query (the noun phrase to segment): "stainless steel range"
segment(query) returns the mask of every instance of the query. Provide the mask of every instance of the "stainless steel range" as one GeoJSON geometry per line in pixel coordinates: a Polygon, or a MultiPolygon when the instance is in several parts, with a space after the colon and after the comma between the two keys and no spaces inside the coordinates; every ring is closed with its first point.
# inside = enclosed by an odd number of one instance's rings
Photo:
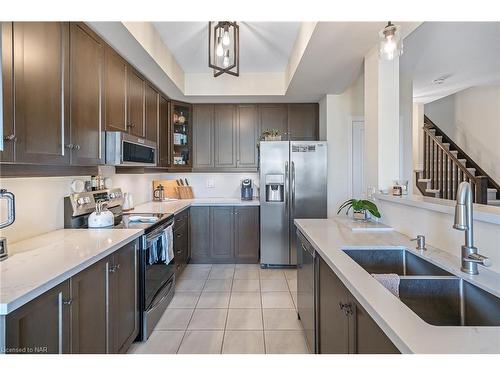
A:
{"type": "Polygon", "coordinates": [[[168,242],[167,236],[168,228],[172,226],[174,221],[174,215],[160,214],[122,214],[123,195],[121,189],[112,189],[72,194],[64,198],[64,218],[65,228],[88,228],[88,218],[94,210],[97,202],[105,205],[114,215],[114,225],[109,228],[116,229],[144,229],[144,234],[141,238],[141,244],[138,256],[139,264],[138,283],[139,287],[140,327],[139,340],[146,341],[173,297],[175,286],[175,265],[162,254],[166,253],[164,248],[168,242]]]}

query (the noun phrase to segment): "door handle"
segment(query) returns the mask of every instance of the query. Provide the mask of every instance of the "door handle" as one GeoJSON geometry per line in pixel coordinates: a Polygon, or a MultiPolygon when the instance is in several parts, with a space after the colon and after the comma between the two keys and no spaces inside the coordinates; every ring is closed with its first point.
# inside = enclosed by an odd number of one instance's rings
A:
{"type": "Polygon", "coordinates": [[[284,196],[285,204],[285,214],[288,218],[289,212],[288,214],[289,201],[288,203],[289,197],[289,183],[288,179],[289,175],[289,166],[288,161],[285,161],[284,168],[285,166],[285,198],[284,196]]]}
{"type": "Polygon", "coordinates": [[[295,165],[293,161],[291,163],[291,184],[292,182],[291,190],[292,188],[291,195],[292,199],[291,200],[291,205],[292,215],[294,211],[295,201],[295,165]]]}

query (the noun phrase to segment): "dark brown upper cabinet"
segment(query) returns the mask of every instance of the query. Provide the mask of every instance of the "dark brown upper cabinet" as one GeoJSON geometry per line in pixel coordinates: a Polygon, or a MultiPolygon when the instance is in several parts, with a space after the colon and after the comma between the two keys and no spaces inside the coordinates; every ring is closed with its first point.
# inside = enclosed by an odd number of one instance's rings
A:
{"type": "Polygon", "coordinates": [[[214,122],[215,168],[235,168],[237,163],[236,160],[236,107],[233,105],[215,105],[214,122]]]}
{"type": "Polygon", "coordinates": [[[193,128],[192,117],[193,108],[191,104],[183,102],[174,101],[170,101],[170,118],[171,140],[170,147],[171,153],[170,160],[172,169],[180,171],[191,170],[193,161],[193,151],[192,128],[193,128]]]}
{"type": "Polygon", "coordinates": [[[238,105],[237,110],[237,143],[236,147],[237,151],[237,167],[242,168],[258,168],[258,153],[257,144],[260,136],[259,131],[258,109],[257,105],[248,104],[250,105],[238,105]]]}
{"type": "Polygon", "coordinates": [[[293,141],[314,141],[319,139],[319,108],[317,103],[300,103],[296,104],[288,104],[288,131],[289,139],[293,141]]]}
{"type": "Polygon", "coordinates": [[[117,131],[127,131],[127,76],[128,66],[125,60],[120,57],[114,50],[113,51],[108,45],[105,49],[105,77],[104,81],[105,89],[105,126],[106,130],[117,131]]]}
{"type": "Polygon", "coordinates": [[[71,165],[95,165],[104,163],[104,135],[102,123],[103,94],[104,50],[101,40],[83,24],[71,23],[70,28],[70,123],[71,134],[70,138],[71,158],[71,165]]]}
{"type": "Polygon", "coordinates": [[[287,119],[288,113],[286,104],[263,104],[259,106],[260,134],[266,130],[277,129],[282,135],[282,140],[288,140],[288,126],[287,119]]]}
{"type": "Polygon", "coordinates": [[[61,22],[14,22],[13,27],[13,48],[14,52],[13,63],[14,72],[15,132],[16,141],[15,152],[15,161],[22,163],[49,164],[57,165],[68,164],[70,160],[69,129],[69,71],[67,67],[69,63],[69,23],[61,22]]]}
{"type": "Polygon", "coordinates": [[[129,132],[135,136],[145,138],[145,81],[134,71],[129,69],[128,76],[128,85],[127,96],[128,116],[127,127],[129,128],[129,132]]]}
{"type": "Polygon", "coordinates": [[[3,89],[2,93],[3,99],[3,150],[0,151],[0,162],[10,162],[14,161],[14,151],[16,136],[14,129],[14,124],[13,111],[14,107],[13,102],[13,43],[12,39],[13,33],[13,22],[0,22],[1,28],[1,36],[2,40],[1,47],[1,60],[3,89]]]}
{"type": "Polygon", "coordinates": [[[158,166],[165,167],[170,166],[170,127],[169,104],[168,100],[164,97],[160,95],[159,102],[159,128],[158,145],[157,143],[158,151],[158,166]]]}
{"type": "Polygon", "coordinates": [[[214,159],[214,104],[197,104],[193,106],[193,168],[212,168],[215,166],[214,159]]]}
{"type": "Polygon", "coordinates": [[[146,127],[145,135],[146,139],[154,142],[158,142],[159,113],[159,95],[157,91],[148,84],[145,84],[145,119],[146,127]]]}

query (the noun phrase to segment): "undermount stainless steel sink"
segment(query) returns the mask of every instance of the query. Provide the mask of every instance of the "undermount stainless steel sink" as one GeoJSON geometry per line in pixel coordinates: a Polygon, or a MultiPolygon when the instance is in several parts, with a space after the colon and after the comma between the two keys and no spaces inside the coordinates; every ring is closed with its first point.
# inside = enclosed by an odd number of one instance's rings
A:
{"type": "Polygon", "coordinates": [[[440,276],[436,277],[420,276],[402,276],[400,282],[399,292],[401,301],[405,304],[421,318],[429,324],[441,326],[500,326],[500,298],[493,295],[455,276],[440,276]]]}
{"type": "Polygon", "coordinates": [[[477,287],[404,249],[375,249],[361,250],[356,249],[343,251],[370,274],[393,273],[400,275],[399,299],[422,319],[430,324],[440,326],[500,326],[500,299],[492,294],[477,287]]]}
{"type": "Polygon", "coordinates": [[[395,273],[401,276],[453,276],[450,273],[419,257],[404,249],[357,249],[343,251],[369,273],[381,274],[382,273],[395,273]]]}

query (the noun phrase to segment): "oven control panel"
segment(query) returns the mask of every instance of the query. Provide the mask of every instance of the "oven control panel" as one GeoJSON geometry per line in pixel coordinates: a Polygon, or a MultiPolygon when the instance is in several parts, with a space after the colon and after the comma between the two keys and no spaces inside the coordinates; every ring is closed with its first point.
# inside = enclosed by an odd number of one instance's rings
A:
{"type": "Polygon", "coordinates": [[[77,216],[89,213],[94,211],[97,202],[101,201],[106,203],[106,207],[110,208],[123,205],[123,194],[120,188],[116,188],[112,189],[86,192],[72,194],[66,197],[71,204],[72,210],[72,216],[77,216]]]}

